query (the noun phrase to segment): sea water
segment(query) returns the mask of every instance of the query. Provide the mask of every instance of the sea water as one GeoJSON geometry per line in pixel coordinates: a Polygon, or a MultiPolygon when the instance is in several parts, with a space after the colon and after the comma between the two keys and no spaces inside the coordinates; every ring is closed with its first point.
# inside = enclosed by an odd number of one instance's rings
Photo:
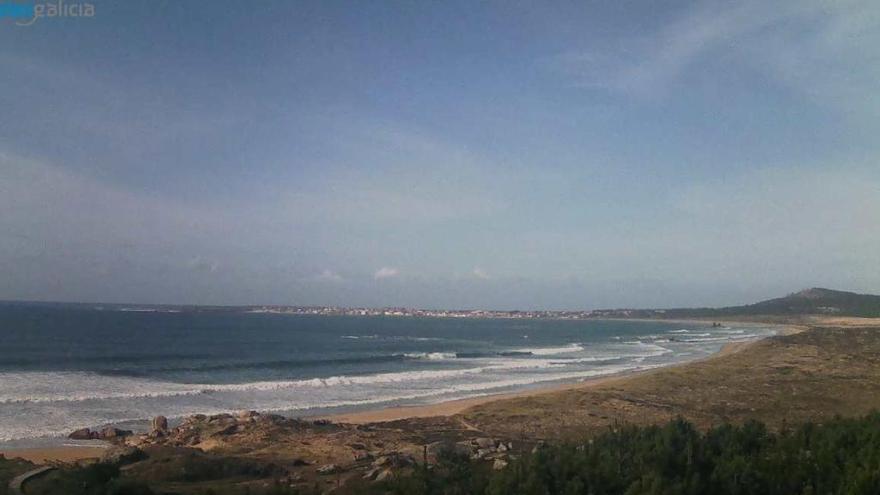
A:
{"type": "Polygon", "coordinates": [[[709,356],[726,343],[754,339],[774,333],[771,327],[744,325],[716,327],[705,324],[649,321],[312,316],[238,312],[158,311],[0,304],[0,441],[61,437],[75,429],[113,424],[138,428],[147,419],[160,414],[173,418],[192,414],[258,410],[298,416],[444,401],[642,370],[709,356]]]}

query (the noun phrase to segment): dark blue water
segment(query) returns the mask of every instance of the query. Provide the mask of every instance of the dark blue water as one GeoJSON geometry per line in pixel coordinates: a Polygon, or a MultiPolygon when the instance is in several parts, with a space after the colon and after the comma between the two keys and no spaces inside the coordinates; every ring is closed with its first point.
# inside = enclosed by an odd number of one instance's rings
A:
{"type": "Polygon", "coordinates": [[[718,350],[725,343],[769,334],[772,330],[758,327],[712,328],[697,324],[610,321],[304,316],[255,313],[152,312],[9,305],[0,305],[0,440],[63,434],[75,428],[144,419],[159,414],[170,416],[246,409],[269,410],[298,415],[328,411],[446,400],[636,370],[702,357],[718,350]]]}

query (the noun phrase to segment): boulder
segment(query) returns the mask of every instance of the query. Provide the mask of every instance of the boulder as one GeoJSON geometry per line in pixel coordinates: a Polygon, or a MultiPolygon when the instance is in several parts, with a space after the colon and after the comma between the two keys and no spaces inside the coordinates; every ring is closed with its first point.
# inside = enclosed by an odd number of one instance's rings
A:
{"type": "Polygon", "coordinates": [[[373,460],[373,455],[368,452],[360,451],[354,452],[354,462],[368,462],[373,460]]]}
{"type": "Polygon", "coordinates": [[[166,432],[168,429],[168,422],[166,417],[161,415],[153,418],[151,423],[151,427],[152,431],[157,431],[166,432]]]}
{"type": "Polygon", "coordinates": [[[490,438],[478,438],[473,441],[480,449],[487,449],[494,448],[496,444],[495,440],[490,438]]]}
{"type": "Polygon", "coordinates": [[[97,432],[94,432],[94,437],[92,431],[88,428],[83,428],[75,431],[69,434],[68,437],[69,439],[80,440],[88,440],[93,439],[97,437],[97,432]]]}
{"type": "Polygon", "coordinates": [[[390,478],[393,474],[392,470],[390,469],[385,469],[379,473],[375,478],[375,481],[379,482],[384,481],[390,478]]]}
{"type": "Polygon", "coordinates": [[[241,421],[249,421],[259,416],[258,412],[250,410],[240,411],[237,416],[237,419],[241,421]]]}
{"type": "Polygon", "coordinates": [[[508,463],[508,462],[502,459],[496,459],[493,464],[492,468],[494,469],[492,470],[502,470],[507,467],[508,463]]]}
{"type": "Polygon", "coordinates": [[[208,417],[208,423],[222,422],[224,423],[234,419],[231,414],[225,413],[219,413],[221,414],[212,415],[208,417]]]}

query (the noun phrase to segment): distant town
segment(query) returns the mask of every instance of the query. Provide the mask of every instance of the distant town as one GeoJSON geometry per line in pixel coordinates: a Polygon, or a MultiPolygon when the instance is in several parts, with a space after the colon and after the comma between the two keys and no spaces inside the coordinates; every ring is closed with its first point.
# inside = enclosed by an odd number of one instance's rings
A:
{"type": "Polygon", "coordinates": [[[632,310],[628,309],[567,311],[531,310],[490,310],[472,309],[466,310],[395,308],[358,308],[334,307],[262,306],[249,308],[245,311],[252,313],[290,314],[294,315],[357,316],[425,317],[448,318],[499,318],[522,319],[573,319],[639,317],[661,317],[666,310],[632,310]]]}

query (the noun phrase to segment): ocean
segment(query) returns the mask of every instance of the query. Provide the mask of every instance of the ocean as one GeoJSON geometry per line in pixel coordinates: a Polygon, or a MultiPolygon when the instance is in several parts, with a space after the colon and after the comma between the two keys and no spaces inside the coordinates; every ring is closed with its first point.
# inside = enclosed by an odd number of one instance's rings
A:
{"type": "Polygon", "coordinates": [[[515,390],[651,368],[706,357],[726,343],[753,339],[774,333],[771,327],[751,325],[716,327],[694,323],[595,320],[503,319],[317,316],[252,313],[170,312],[0,304],[0,441],[22,444],[30,440],[61,438],[74,429],[112,424],[138,429],[158,413],[173,419],[192,414],[257,410],[299,416],[433,402],[515,390]]]}

